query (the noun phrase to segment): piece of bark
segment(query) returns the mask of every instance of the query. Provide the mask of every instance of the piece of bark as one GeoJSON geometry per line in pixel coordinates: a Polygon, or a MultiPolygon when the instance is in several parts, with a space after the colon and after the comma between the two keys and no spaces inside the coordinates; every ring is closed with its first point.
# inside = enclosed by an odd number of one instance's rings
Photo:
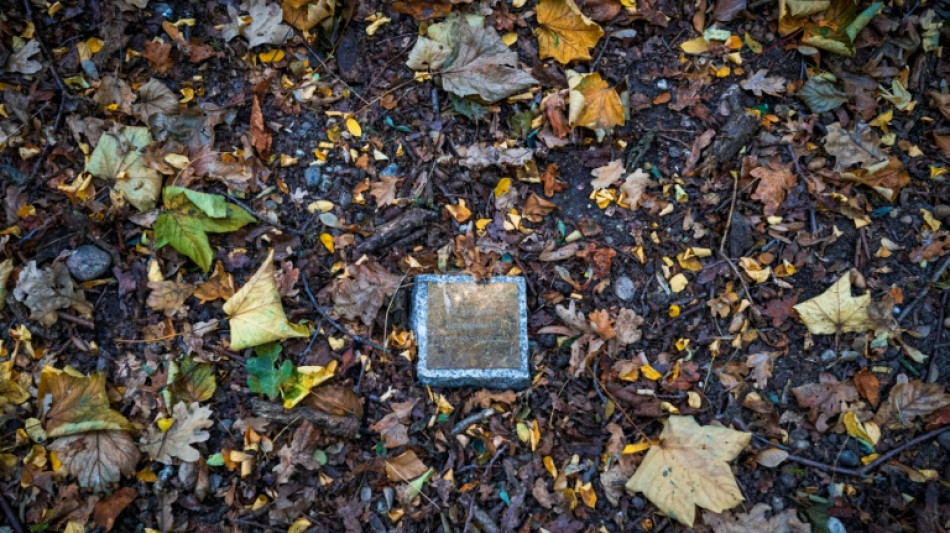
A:
{"type": "Polygon", "coordinates": [[[435,212],[422,209],[411,209],[396,218],[377,227],[375,233],[355,248],[358,253],[367,253],[392,244],[399,240],[412,234],[417,230],[436,220],[438,216],[435,212]]]}
{"type": "Polygon", "coordinates": [[[714,172],[721,172],[728,166],[736,164],[735,157],[743,146],[747,145],[752,139],[757,130],[760,120],[749,112],[736,112],[723,127],[717,135],[712,145],[706,150],[703,164],[700,168],[701,173],[704,177],[708,177],[714,172]]]}
{"type": "Polygon", "coordinates": [[[289,410],[284,408],[281,404],[271,402],[258,398],[252,398],[250,402],[252,409],[256,415],[269,420],[274,420],[286,424],[302,419],[310,421],[316,428],[320,429],[329,435],[354,438],[358,436],[359,422],[355,417],[334,415],[299,405],[289,410]]]}

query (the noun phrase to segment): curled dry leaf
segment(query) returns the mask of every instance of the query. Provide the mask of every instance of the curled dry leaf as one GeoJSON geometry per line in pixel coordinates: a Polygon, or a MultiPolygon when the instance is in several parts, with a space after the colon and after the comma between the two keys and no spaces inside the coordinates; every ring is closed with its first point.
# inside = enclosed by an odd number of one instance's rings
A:
{"type": "Polygon", "coordinates": [[[758,533],[762,532],[777,533],[811,533],[812,529],[810,524],[800,520],[795,509],[791,509],[769,516],[772,512],[772,506],[761,503],[756,505],[747,513],[739,513],[733,514],[729,513],[717,514],[707,512],[703,514],[704,522],[717,533],[758,533]]]}
{"type": "Polygon", "coordinates": [[[616,159],[605,165],[590,171],[594,178],[591,182],[591,186],[596,190],[608,188],[612,186],[621,179],[625,169],[623,163],[620,159],[616,159]]]}
{"type": "Polygon", "coordinates": [[[399,482],[408,482],[424,474],[429,468],[419,459],[414,451],[408,450],[393,458],[385,460],[385,468],[387,476],[390,481],[399,482]]]}
{"type": "Polygon", "coordinates": [[[905,428],[912,427],[913,421],[917,418],[926,416],[938,410],[950,405],[950,394],[946,393],[944,384],[938,383],[928,383],[921,380],[908,381],[906,375],[902,374],[897,377],[897,383],[892,387],[887,400],[878,411],[874,418],[875,422],[882,427],[886,424],[890,427],[905,428]]]}
{"type": "Polygon", "coordinates": [[[778,96],[785,92],[785,79],[779,76],[773,76],[767,77],[768,69],[759,69],[754,74],[750,74],[748,78],[740,83],[741,87],[760,97],[763,93],[774,96],[778,96]]]}
{"type": "Polygon", "coordinates": [[[784,462],[787,458],[789,454],[787,451],[772,447],[762,450],[756,455],[755,459],[757,463],[768,468],[775,468],[784,462]]]}
{"type": "Polygon", "coordinates": [[[631,209],[635,209],[639,206],[642,196],[647,188],[657,184],[651,179],[649,174],[639,168],[627,175],[623,183],[620,187],[620,191],[625,197],[625,202],[631,209]]]}
{"type": "Polygon", "coordinates": [[[411,412],[418,400],[414,399],[406,402],[394,402],[391,406],[394,411],[386,415],[381,419],[370,427],[371,430],[379,433],[384,441],[386,448],[394,448],[408,444],[408,429],[406,425],[410,417],[411,412]]]}
{"type": "Polygon", "coordinates": [[[372,324],[387,295],[398,286],[400,279],[375,262],[368,262],[351,266],[347,269],[348,275],[336,278],[322,293],[328,295],[333,299],[334,310],[342,316],[350,320],[359,319],[367,326],[372,324]]]}
{"type": "Polygon", "coordinates": [[[717,426],[700,426],[692,416],[671,416],[659,437],[659,442],[651,447],[636,472],[627,482],[626,489],[641,492],[664,513],[683,524],[692,527],[694,522],[696,505],[717,513],[736,506],[744,500],[728,463],[738,455],[750,442],[751,434],[717,426]]]}
{"type": "Polygon", "coordinates": [[[71,308],[83,315],[91,318],[93,307],[85,298],[84,293],[77,288],[66,267],[63,263],[55,263],[49,267],[41,269],[37,267],[36,261],[30,261],[24,266],[19,275],[13,294],[17,301],[23,302],[31,311],[30,318],[36,320],[45,327],[51,327],[58,319],[57,310],[71,308]]]}
{"type": "Polygon", "coordinates": [[[822,373],[819,377],[819,383],[812,383],[793,388],[792,391],[800,405],[809,409],[809,419],[814,422],[817,429],[822,432],[828,429],[828,419],[842,412],[848,404],[858,400],[858,394],[854,385],[846,382],[839,382],[832,374],[822,373]]]}

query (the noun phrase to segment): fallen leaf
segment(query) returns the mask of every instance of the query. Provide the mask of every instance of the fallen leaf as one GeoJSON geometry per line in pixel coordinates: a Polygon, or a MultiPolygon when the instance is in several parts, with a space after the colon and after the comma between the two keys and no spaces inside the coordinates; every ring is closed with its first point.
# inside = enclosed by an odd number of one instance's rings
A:
{"type": "Polygon", "coordinates": [[[100,109],[107,113],[112,112],[118,112],[128,115],[132,113],[132,104],[136,97],[128,83],[120,77],[109,74],[102,77],[94,98],[100,109]]]}
{"type": "Polygon", "coordinates": [[[476,144],[459,150],[460,157],[459,164],[464,167],[475,170],[479,170],[487,167],[504,165],[520,167],[533,160],[534,151],[528,148],[498,148],[492,145],[476,144]]]}
{"type": "Polygon", "coordinates": [[[409,68],[417,71],[424,70],[439,71],[452,54],[452,49],[449,45],[424,37],[420,36],[409,54],[406,64],[409,68]]]}
{"type": "Polygon", "coordinates": [[[780,354],[779,352],[759,352],[754,354],[749,355],[746,360],[746,364],[749,368],[756,382],[756,388],[761,389],[766,389],[768,379],[772,377],[773,366],[774,362],[780,354]]]}
{"type": "Polygon", "coordinates": [[[650,447],[645,458],[626,485],[627,490],[641,492],[665,514],[689,527],[694,525],[695,505],[718,513],[736,506],[744,500],[728,463],[738,455],[750,442],[751,434],[717,426],[700,426],[692,416],[670,416],[656,444],[650,447]]]}
{"type": "Polygon", "coordinates": [[[557,193],[562,191],[566,188],[567,184],[558,180],[558,174],[559,166],[555,163],[550,163],[545,169],[540,176],[542,182],[544,195],[549,198],[553,197],[557,193]]]}
{"type": "Polygon", "coordinates": [[[644,318],[638,315],[633,309],[621,308],[618,313],[614,326],[617,334],[616,339],[620,344],[625,346],[639,341],[642,337],[642,332],[640,328],[644,322],[644,318]]]}
{"type": "Polygon", "coordinates": [[[334,304],[334,310],[340,315],[350,320],[359,318],[366,325],[371,325],[384,301],[386,295],[392,292],[399,284],[399,277],[389,273],[384,267],[373,261],[348,267],[349,276],[342,276],[335,279],[322,293],[328,294],[332,297],[334,304]]]}
{"type": "Polygon", "coordinates": [[[747,8],[747,0],[717,0],[712,15],[713,19],[720,22],[730,22],[747,8]]]}
{"type": "Polygon", "coordinates": [[[194,357],[185,357],[179,361],[170,361],[169,366],[166,390],[168,394],[166,400],[166,406],[174,405],[180,401],[188,403],[206,401],[211,399],[217,387],[216,383],[214,367],[210,364],[202,362],[194,357]]]}
{"type": "Polygon", "coordinates": [[[407,482],[424,474],[428,471],[428,467],[418,458],[414,451],[408,450],[397,456],[385,461],[385,467],[387,475],[390,481],[399,482],[407,482]]]}
{"type": "Polygon", "coordinates": [[[542,59],[553,58],[565,65],[575,60],[591,60],[590,51],[604,34],[600,26],[583,14],[573,0],[541,0],[537,6],[537,18],[538,26],[535,31],[538,38],[539,54],[542,59]]]}
{"type": "Polygon", "coordinates": [[[792,390],[800,406],[809,408],[809,419],[814,422],[818,431],[826,431],[828,427],[827,420],[843,411],[848,403],[858,400],[858,394],[856,388],[851,383],[839,382],[832,374],[822,373],[819,377],[819,383],[812,383],[793,388],[792,390]]]}
{"type": "Polygon", "coordinates": [[[620,187],[620,191],[625,197],[625,203],[632,209],[636,209],[639,205],[643,194],[647,188],[657,184],[651,179],[649,174],[639,168],[627,175],[623,183],[620,187]]]}
{"type": "Polygon", "coordinates": [[[7,72],[18,73],[27,75],[31,75],[39,72],[42,68],[42,62],[33,59],[34,56],[41,55],[42,51],[38,40],[33,39],[29,41],[14,53],[10,54],[6,61],[6,68],[7,72]]]}
{"type": "Polygon", "coordinates": [[[281,5],[283,20],[290,24],[302,32],[308,32],[320,23],[334,16],[336,3],[335,0],[282,0],[281,5]]]}
{"type": "Polygon", "coordinates": [[[769,72],[767,69],[759,69],[754,73],[740,83],[741,87],[746,90],[751,91],[756,96],[761,97],[763,93],[773,96],[778,96],[785,92],[785,79],[779,76],[774,76],[766,77],[769,72]]]}
{"type": "Polygon", "coordinates": [[[763,212],[766,216],[774,215],[783,204],[788,192],[798,182],[797,177],[792,171],[790,165],[785,165],[773,160],[768,166],[757,167],[749,173],[760,180],[751,198],[764,203],[763,212]]]}
{"type": "Polygon", "coordinates": [[[77,288],[67,269],[66,265],[62,263],[54,263],[50,267],[39,269],[35,261],[30,261],[24,265],[19,275],[13,294],[17,301],[22,302],[31,310],[30,318],[37,321],[45,327],[51,327],[58,319],[58,310],[72,308],[84,316],[91,318],[93,307],[85,298],[84,293],[77,288]]]}
{"type": "Polygon", "coordinates": [[[395,402],[391,404],[393,412],[386,415],[377,422],[370,426],[371,431],[379,432],[385,443],[385,447],[388,449],[394,448],[408,444],[408,432],[405,424],[409,419],[411,412],[418,400],[413,399],[406,402],[395,402]]]}
{"type": "Polygon", "coordinates": [[[241,288],[224,304],[223,309],[229,316],[231,339],[230,343],[231,349],[238,350],[292,337],[309,337],[309,332],[306,327],[289,323],[283,309],[274,274],[273,260],[275,251],[271,249],[261,266],[241,288]]]}
{"type": "Polygon", "coordinates": [[[591,181],[591,185],[595,190],[608,188],[612,186],[620,180],[625,170],[623,163],[620,159],[616,159],[605,165],[592,170],[591,174],[596,178],[591,181]]]}
{"type": "Polygon", "coordinates": [[[149,61],[157,74],[165,74],[170,68],[174,66],[174,62],[170,56],[172,45],[161,38],[156,38],[149,41],[145,42],[142,57],[149,61]]]}
{"type": "Polygon", "coordinates": [[[833,82],[822,77],[811,77],[804,84],[797,94],[814,113],[823,113],[837,108],[849,100],[847,94],[836,88],[833,82]]]}
{"type": "Polygon", "coordinates": [[[850,332],[862,332],[874,328],[867,311],[871,301],[870,293],[857,297],[852,297],[851,290],[850,273],[846,273],[821,295],[796,305],[793,308],[811,333],[826,335],[850,332]]]}
{"type": "Polygon", "coordinates": [[[283,401],[283,405],[285,409],[291,409],[308,396],[313,388],[330,379],[334,376],[338,364],[334,359],[326,366],[303,366],[295,367],[291,373],[289,378],[282,382],[280,386],[280,390],[283,401]]]}
{"type": "Polygon", "coordinates": [[[240,27],[240,34],[247,38],[249,49],[264,44],[281,45],[293,34],[290,27],[282,23],[283,13],[281,6],[277,4],[270,4],[265,0],[249,0],[247,9],[252,22],[240,27]]]}
{"type": "Polygon", "coordinates": [[[380,175],[380,181],[370,183],[370,194],[375,198],[376,202],[377,208],[382,208],[395,202],[397,189],[400,178],[394,175],[384,173],[380,175]]]}
{"type": "Polygon", "coordinates": [[[153,310],[162,311],[168,316],[172,316],[182,310],[185,301],[194,291],[194,287],[190,284],[168,280],[158,282],[149,282],[148,286],[151,291],[146,302],[153,310]]]}
{"type": "Polygon", "coordinates": [[[272,142],[272,137],[264,121],[261,109],[260,99],[256,94],[253,98],[252,108],[250,118],[250,125],[249,130],[254,148],[262,158],[266,158],[269,153],[272,142]]]}
{"type": "Polygon", "coordinates": [[[769,516],[773,512],[771,506],[763,503],[758,503],[747,513],[728,513],[718,514],[705,512],[703,516],[706,525],[712,528],[715,533],[812,533],[811,525],[800,520],[795,509],[791,509],[769,516]]]}
{"type": "Polygon", "coordinates": [[[124,431],[133,429],[131,423],[119,412],[111,408],[106,389],[106,375],[100,373],[84,376],[69,368],[62,370],[47,366],[41,372],[40,383],[37,389],[38,404],[44,407],[45,432],[49,438],[69,436],[94,431],[113,430],[124,431]]]}
{"type": "Polygon", "coordinates": [[[253,392],[265,395],[273,401],[280,395],[283,384],[290,379],[293,372],[293,365],[291,361],[285,360],[278,365],[278,360],[283,348],[276,342],[255,347],[255,357],[248,358],[245,364],[248,388],[253,392]]]}
{"type": "Polygon", "coordinates": [[[131,437],[125,431],[115,430],[106,430],[82,433],[58,439],[49,445],[49,450],[54,451],[66,471],[77,479],[81,487],[88,488],[98,492],[105,491],[110,485],[119,481],[122,476],[133,476],[140,455],[139,451],[131,437]]]}
{"type": "Polygon", "coordinates": [[[31,395],[28,390],[32,383],[32,377],[27,373],[16,373],[13,369],[13,360],[10,359],[0,362],[0,408],[4,408],[8,405],[18,405],[23,403],[30,399],[31,395]]]}
{"type": "Polygon", "coordinates": [[[854,377],[855,386],[861,396],[867,400],[873,407],[877,406],[879,396],[880,386],[878,378],[871,373],[867,368],[863,368],[856,373],[854,377]]]}
{"type": "Polygon", "coordinates": [[[148,436],[143,439],[142,449],[155,460],[165,464],[174,464],[174,457],[190,463],[198,461],[201,456],[199,451],[191,445],[207,441],[211,435],[205,430],[212,426],[213,422],[210,418],[212,410],[195,402],[189,405],[184,402],[178,402],[174,407],[173,414],[174,424],[166,431],[162,431],[154,426],[149,427],[148,436]]]}
{"type": "Polygon", "coordinates": [[[94,519],[96,523],[107,532],[111,530],[117,518],[122,512],[126,508],[138,497],[138,491],[132,487],[122,487],[107,498],[96,503],[94,509],[94,519]]]}
{"type": "Polygon", "coordinates": [[[535,223],[540,223],[544,217],[554,211],[557,207],[557,205],[542,198],[536,194],[532,193],[526,201],[525,205],[522,212],[523,216],[528,220],[535,223]]]}
{"type": "Polygon", "coordinates": [[[823,140],[825,151],[836,159],[834,170],[838,172],[842,172],[856,165],[866,168],[888,159],[879,146],[881,141],[868,125],[860,122],[856,125],[854,130],[849,132],[843,128],[839,121],[827,126],[827,133],[823,140]]]}
{"type": "Polygon", "coordinates": [[[941,383],[928,383],[921,380],[908,381],[906,375],[901,374],[889,393],[887,401],[883,404],[875,416],[874,420],[880,427],[886,424],[890,427],[910,428],[915,418],[926,416],[950,404],[950,394],[945,392],[945,386],[941,383]],[[891,420],[895,424],[890,424],[891,420]]]}
{"type": "Polygon", "coordinates": [[[768,468],[775,468],[784,462],[787,458],[789,454],[787,451],[776,448],[769,448],[762,450],[757,454],[755,459],[757,463],[768,468]]]}
{"type": "Polygon", "coordinates": [[[132,105],[132,109],[135,115],[144,123],[149,124],[152,117],[159,114],[172,115],[178,112],[179,107],[178,100],[172,91],[162,82],[154,78],[151,78],[139,88],[139,94],[135,104],[132,105]]]}
{"type": "Polygon", "coordinates": [[[145,166],[141,150],[152,142],[152,136],[148,127],[132,127],[126,126],[118,133],[111,132],[102,134],[86,166],[86,171],[99,178],[116,181],[114,187],[135,207],[141,211],[146,211],[154,208],[158,200],[162,183],[162,179],[158,172],[145,166]]]}
{"type": "Polygon", "coordinates": [[[616,126],[622,126],[625,122],[624,110],[620,98],[615,89],[611,88],[601,77],[599,73],[583,74],[568,70],[568,81],[570,89],[569,98],[569,124],[573,127],[579,126],[594,130],[607,130],[616,126]]]}
{"type": "Polygon", "coordinates": [[[255,220],[251,214],[239,206],[226,202],[223,196],[195,191],[179,187],[169,186],[163,190],[163,204],[166,209],[159,215],[154,224],[156,247],[170,245],[179,252],[190,258],[206,273],[210,268],[214,255],[206,234],[232,232],[255,220]]]}

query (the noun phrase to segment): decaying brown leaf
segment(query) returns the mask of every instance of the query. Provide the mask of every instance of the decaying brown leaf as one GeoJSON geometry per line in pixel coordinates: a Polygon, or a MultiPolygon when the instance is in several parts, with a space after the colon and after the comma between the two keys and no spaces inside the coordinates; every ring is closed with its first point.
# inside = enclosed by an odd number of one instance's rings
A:
{"type": "Polygon", "coordinates": [[[149,428],[148,436],[143,440],[142,449],[150,455],[154,460],[167,464],[173,464],[173,459],[178,458],[186,462],[196,462],[200,457],[200,452],[191,445],[207,441],[210,435],[206,430],[213,425],[211,409],[200,405],[196,401],[189,405],[184,402],[180,402],[174,406],[173,416],[174,421],[171,427],[164,432],[154,426],[149,428]]]}
{"type": "Polygon", "coordinates": [[[809,419],[813,421],[818,431],[826,431],[829,427],[827,423],[828,419],[842,412],[848,404],[858,400],[858,393],[853,384],[846,382],[839,382],[832,374],[822,373],[819,377],[819,383],[812,383],[793,388],[792,390],[799,404],[803,407],[809,408],[809,419]]]}

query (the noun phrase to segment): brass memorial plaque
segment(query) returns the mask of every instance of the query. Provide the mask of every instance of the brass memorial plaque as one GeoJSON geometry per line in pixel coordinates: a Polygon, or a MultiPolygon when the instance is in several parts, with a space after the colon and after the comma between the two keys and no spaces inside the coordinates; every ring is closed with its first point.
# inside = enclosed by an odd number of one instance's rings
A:
{"type": "Polygon", "coordinates": [[[435,387],[459,387],[463,386],[520,389],[530,385],[528,349],[526,284],[523,278],[502,276],[476,282],[471,276],[459,274],[432,275],[424,274],[415,277],[410,325],[415,334],[418,347],[417,377],[422,383],[435,387]]]}
{"type": "Polygon", "coordinates": [[[429,367],[434,369],[457,368],[518,368],[520,364],[519,344],[518,295],[517,285],[510,283],[481,284],[473,283],[455,283],[449,284],[428,282],[428,303],[429,367]]]}

